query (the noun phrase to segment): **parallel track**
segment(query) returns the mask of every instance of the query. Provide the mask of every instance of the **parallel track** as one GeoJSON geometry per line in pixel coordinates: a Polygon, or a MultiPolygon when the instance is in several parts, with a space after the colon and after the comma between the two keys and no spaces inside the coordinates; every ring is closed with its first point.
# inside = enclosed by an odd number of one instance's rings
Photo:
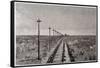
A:
{"type": "Polygon", "coordinates": [[[70,55],[69,50],[69,49],[67,44],[65,43],[63,39],[59,41],[59,43],[53,52],[49,57],[47,61],[47,63],[66,63],[71,61],[73,60],[70,60],[71,53],[70,55]]]}

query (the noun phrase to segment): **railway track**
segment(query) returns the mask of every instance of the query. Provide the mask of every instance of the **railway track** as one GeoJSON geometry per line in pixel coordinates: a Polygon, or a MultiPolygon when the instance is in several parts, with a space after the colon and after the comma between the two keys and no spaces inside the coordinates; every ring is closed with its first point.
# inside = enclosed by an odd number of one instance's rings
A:
{"type": "Polygon", "coordinates": [[[65,44],[64,39],[63,39],[61,40],[60,40],[58,45],[57,46],[54,50],[53,52],[49,57],[47,61],[47,63],[69,63],[70,62],[70,58],[68,53],[68,49],[66,43],[65,44]]]}
{"type": "Polygon", "coordinates": [[[70,61],[73,62],[75,61],[74,56],[72,54],[72,50],[70,49],[68,44],[66,42],[66,46],[68,49],[68,53],[70,57],[70,61]]]}
{"type": "Polygon", "coordinates": [[[65,43],[63,43],[63,47],[62,54],[62,62],[66,61],[65,60],[65,43]]]}
{"type": "Polygon", "coordinates": [[[54,58],[60,45],[62,41],[63,40],[61,40],[53,52],[50,56],[47,61],[47,63],[53,63],[54,58]]]}

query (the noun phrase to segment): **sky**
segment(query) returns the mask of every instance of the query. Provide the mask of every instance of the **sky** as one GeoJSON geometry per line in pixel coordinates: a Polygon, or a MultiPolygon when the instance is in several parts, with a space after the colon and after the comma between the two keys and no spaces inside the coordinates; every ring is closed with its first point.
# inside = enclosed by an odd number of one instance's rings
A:
{"type": "Polygon", "coordinates": [[[48,28],[51,27],[51,28],[56,30],[62,33],[62,34],[77,35],[96,35],[96,7],[92,7],[80,6],[64,5],[58,5],[50,4],[28,3],[16,2],[15,5],[15,21],[16,35],[37,35],[38,30],[38,26],[37,21],[38,18],[41,19],[40,26],[40,34],[43,35],[48,35],[49,33],[49,32],[48,28]]]}

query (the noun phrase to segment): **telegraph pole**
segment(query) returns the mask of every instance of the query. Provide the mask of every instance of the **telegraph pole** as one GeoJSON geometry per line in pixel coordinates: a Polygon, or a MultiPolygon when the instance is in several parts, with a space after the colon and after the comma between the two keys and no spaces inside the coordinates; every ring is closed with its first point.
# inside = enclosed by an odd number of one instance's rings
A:
{"type": "Polygon", "coordinates": [[[42,22],[38,17],[37,21],[38,25],[38,60],[41,60],[40,55],[40,22],[42,22]]]}
{"type": "Polygon", "coordinates": [[[53,30],[53,37],[54,35],[54,28],[53,30]]]}
{"type": "Polygon", "coordinates": [[[50,41],[51,37],[50,39],[51,33],[51,27],[49,27],[49,52],[50,50],[50,45],[51,41],[50,43],[51,39],[50,41]]]}

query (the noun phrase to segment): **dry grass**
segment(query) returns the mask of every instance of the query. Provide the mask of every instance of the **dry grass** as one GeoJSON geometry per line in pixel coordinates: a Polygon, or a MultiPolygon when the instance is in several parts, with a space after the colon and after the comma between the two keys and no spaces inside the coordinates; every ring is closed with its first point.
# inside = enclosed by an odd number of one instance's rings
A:
{"type": "MultiPolygon", "coordinates": [[[[43,58],[47,57],[47,55],[49,52],[48,45],[49,47],[48,43],[49,45],[49,37],[47,36],[40,36],[40,54],[41,58],[40,62],[38,59],[37,61],[38,53],[38,47],[37,36],[15,36],[17,37],[16,40],[16,64],[18,65],[33,64],[31,65],[36,64],[42,64],[41,61],[46,59],[43,58]]],[[[67,36],[69,37],[64,37],[66,38],[65,40],[69,47],[69,53],[72,54],[72,58],[75,60],[71,62],[75,62],[88,61],[97,60],[96,41],[96,36],[67,36]]],[[[52,49],[60,38],[59,36],[53,36],[52,38],[51,36],[50,45],[50,49],[52,49]]]]}

